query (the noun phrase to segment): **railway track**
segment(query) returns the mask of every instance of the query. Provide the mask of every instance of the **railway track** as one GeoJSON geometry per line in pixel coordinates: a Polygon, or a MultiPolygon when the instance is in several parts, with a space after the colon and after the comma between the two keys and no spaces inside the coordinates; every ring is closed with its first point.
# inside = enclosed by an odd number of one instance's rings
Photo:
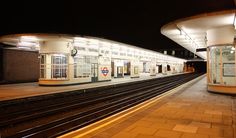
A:
{"type": "Polygon", "coordinates": [[[78,129],[82,127],[118,112],[133,106],[146,100],[163,93],[195,78],[203,74],[193,74],[184,74],[160,78],[130,83],[126,85],[118,87],[102,87],[98,89],[93,89],[84,91],[74,92],[63,96],[59,95],[54,97],[50,97],[38,99],[34,99],[22,102],[22,101],[6,103],[0,105],[1,109],[0,121],[0,127],[1,137],[55,137],[69,132],[73,130],[78,129]]]}

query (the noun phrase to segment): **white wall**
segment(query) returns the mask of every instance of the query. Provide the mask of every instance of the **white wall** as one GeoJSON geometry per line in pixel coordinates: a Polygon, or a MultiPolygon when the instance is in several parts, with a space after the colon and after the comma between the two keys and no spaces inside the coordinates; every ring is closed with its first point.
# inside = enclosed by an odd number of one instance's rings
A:
{"type": "Polygon", "coordinates": [[[219,27],[207,30],[207,44],[208,46],[222,44],[233,44],[234,40],[235,29],[234,28],[232,25],[228,25],[228,26],[219,27]]]}
{"type": "Polygon", "coordinates": [[[131,60],[130,72],[130,74],[131,72],[130,77],[139,77],[140,75],[140,62],[137,60],[131,60]]]}

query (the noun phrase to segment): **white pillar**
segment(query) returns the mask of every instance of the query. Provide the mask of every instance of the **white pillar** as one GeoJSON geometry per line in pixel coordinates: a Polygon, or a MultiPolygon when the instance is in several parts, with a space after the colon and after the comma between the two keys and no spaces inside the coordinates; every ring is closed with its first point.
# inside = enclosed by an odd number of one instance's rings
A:
{"type": "Polygon", "coordinates": [[[233,44],[234,40],[235,29],[234,28],[232,25],[227,26],[219,27],[207,30],[207,46],[217,45],[226,44],[233,44]]]}
{"type": "Polygon", "coordinates": [[[60,40],[62,39],[48,39],[50,40],[43,41],[40,45],[40,51],[38,52],[43,53],[56,53],[60,54],[58,53],[65,54],[70,54],[71,50],[72,50],[72,46],[71,42],[67,41],[64,39],[60,40]]]}

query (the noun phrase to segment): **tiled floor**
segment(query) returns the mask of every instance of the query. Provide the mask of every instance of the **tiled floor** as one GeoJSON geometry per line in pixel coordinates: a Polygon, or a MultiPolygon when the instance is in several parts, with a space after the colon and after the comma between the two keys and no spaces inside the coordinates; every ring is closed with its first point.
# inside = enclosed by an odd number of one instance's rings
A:
{"type": "Polygon", "coordinates": [[[206,91],[206,78],[204,78],[199,81],[193,85],[186,87],[174,94],[166,97],[157,102],[151,106],[145,109],[139,111],[131,116],[125,118],[117,122],[101,128],[98,130],[87,134],[83,137],[90,138],[236,138],[235,121],[236,123],[236,98],[228,95],[225,95],[210,93],[206,91]]]}

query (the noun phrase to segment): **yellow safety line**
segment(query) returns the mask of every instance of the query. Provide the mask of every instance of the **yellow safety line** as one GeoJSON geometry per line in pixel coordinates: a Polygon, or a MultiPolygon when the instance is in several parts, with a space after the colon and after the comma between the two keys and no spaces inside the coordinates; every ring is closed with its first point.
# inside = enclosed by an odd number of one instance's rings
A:
{"type": "Polygon", "coordinates": [[[188,84],[193,83],[198,80],[202,79],[205,75],[205,74],[203,75],[198,77],[193,80],[188,82],[173,89],[155,97],[150,99],[150,100],[143,102],[137,105],[120,112],[111,116],[96,122],[92,124],[82,128],[68,133],[58,137],[61,138],[65,138],[70,136],[68,135],[76,135],[76,136],[72,138],[80,138],[101,128],[106,126],[123,118],[137,111],[150,105],[155,102],[156,102],[161,99],[176,92],[187,85],[190,85],[188,84]],[[78,133],[83,130],[88,128],[91,127],[95,126],[95,125],[110,119],[115,116],[119,116],[114,119],[96,127],[85,132],[77,135],[73,133],[78,133]],[[120,116],[118,115],[128,111],[130,111],[129,112],[120,116]],[[139,106],[141,107],[138,107],[139,106]],[[137,109],[134,109],[135,108],[137,109]]]}

